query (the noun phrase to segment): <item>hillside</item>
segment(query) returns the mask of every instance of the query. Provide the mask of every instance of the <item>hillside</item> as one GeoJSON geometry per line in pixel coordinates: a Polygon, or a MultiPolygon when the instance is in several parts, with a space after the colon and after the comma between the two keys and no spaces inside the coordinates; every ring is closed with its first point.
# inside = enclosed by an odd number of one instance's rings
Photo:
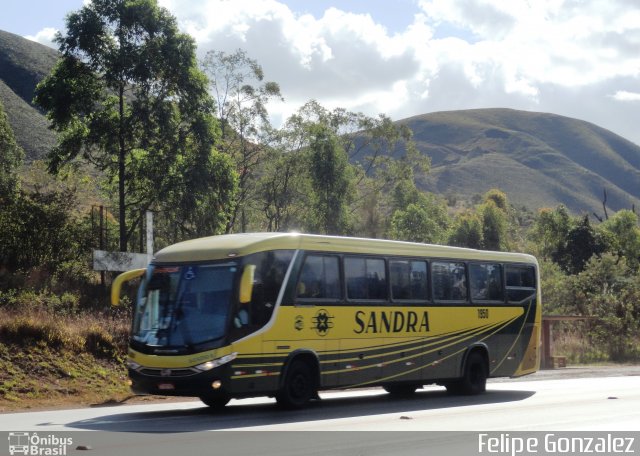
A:
{"type": "Polygon", "coordinates": [[[503,189],[514,204],[532,209],[563,203],[574,212],[602,212],[603,188],[608,192],[607,208],[615,210],[640,206],[640,147],[609,131],[587,122],[556,115],[507,109],[479,109],[462,111],[441,112],[417,116],[398,121],[411,127],[418,149],[432,158],[431,175],[421,178],[423,188],[442,194],[458,195],[468,198],[476,194],[481,194],[493,187],[503,189]]]}
{"type": "MultiPolygon", "coordinates": [[[[412,128],[419,149],[432,158],[432,172],[427,176],[422,176],[420,182],[423,188],[437,193],[469,199],[494,187],[504,190],[514,204],[532,209],[564,203],[574,213],[601,211],[603,188],[608,192],[607,207],[613,210],[640,206],[640,147],[606,130],[589,123],[557,115],[504,109],[478,109],[463,111],[440,112],[416,116],[398,121],[412,128]]],[[[47,127],[48,121],[31,103],[35,86],[51,70],[57,59],[57,51],[7,32],[0,31],[0,96],[18,142],[25,150],[28,160],[42,158],[55,143],[55,136],[47,127]]]]}
{"type": "Polygon", "coordinates": [[[45,117],[35,108],[31,104],[35,87],[52,69],[57,59],[57,52],[54,50],[16,35],[0,30],[0,99],[3,103],[10,123],[14,131],[17,141],[24,149],[28,160],[42,158],[55,143],[55,136],[47,127],[48,123],[45,117]]]}

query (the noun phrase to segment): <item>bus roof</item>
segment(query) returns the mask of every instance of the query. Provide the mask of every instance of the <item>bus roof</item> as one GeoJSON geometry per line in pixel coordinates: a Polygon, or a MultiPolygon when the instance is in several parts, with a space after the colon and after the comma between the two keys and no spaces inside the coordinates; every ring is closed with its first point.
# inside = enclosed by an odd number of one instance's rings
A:
{"type": "Polygon", "coordinates": [[[178,243],[165,248],[156,253],[154,263],[178,263],[207,261],[233,258],[263,251],[282,249],[299,249],[315,251],[394,255],[400,256],[501,261],[531,263],[537,264],[536,258],[528,254],[487,251],[447,246],[375,239],[291,233],[243,233],[205,237],[178,243]]]}

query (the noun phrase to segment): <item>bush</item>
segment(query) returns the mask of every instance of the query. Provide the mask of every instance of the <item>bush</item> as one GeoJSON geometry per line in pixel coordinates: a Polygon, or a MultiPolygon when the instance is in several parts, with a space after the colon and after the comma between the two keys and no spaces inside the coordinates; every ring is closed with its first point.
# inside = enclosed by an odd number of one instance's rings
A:
{"type": "Polygon", "coordinates": [[[591,363],[608,361],[610,357],[605,347],[593,343],[593,340],[589,337],[590,329],[594,323],[590,321],[574,321],[570,322],[557,322],[554,326],[553,337],[554,353],[558,355],[565,356],[570,364],[591,363]]]}
{"type": "Polygon", "coordinates": [[[610,361],[628,361],[640,359],[640,278],[633,269],[628,267],[624,257],[610,254],[605,254],[600,257],[594,256],[585,264],[584,271],[576,275],[566,275],[558,265],[549,261],[541,261],[543,314],[548,315],[582,315],[595,318],[584,325],[576,325],[571,331],[564,326],[564,333],[557,334],[555,347],[572,361],[577,362],[610,361]]]}
{"type": "Polygon", "coordinates": [[[82,346],[81,339],[76,335],[69,332],[61,322],[54,319],[44,317],[44,315],[32,316],[34,317],[21,315],[14,318],[6,319],[0,327],[0,338],[7,343],[23,346],[30,346],[37,345],[41,342],[52,348],[59,349],[67,349],[73,351],[79,351],[82,346]]]}
{"type": "Polygon", "coordinates": [[[0,264],[10,272],[27,271],[37,268],[50,275],[56,271],[60,265],[86,257],[87,263],[90,250],[90,228],[87,222],[76,218],[73,214],[77,200],[73,191],[67,189],[45,193],[33,192],[23,192],[11,203],[5,206],[0,213],[0,264]]]}
{"type": "Polygon", "coordinates": [[[576,302],[576,307],[585,314],[597,318],[589,330],[589,336],[594,346],[602,347],[612,361],[622,361],[637,360],[640,354],[639,342],[640,338],[640,279],[627,265],[624,259],[610,254],[604,254],[601,258],[593,257],[586,265],[584,271],[576,276],[572,282],[575,296],[580,298],[580,302],[576,302]]]}
{"type": "Polygon", "coordinates": [[[0,307],[8,311],[19,314],[40,313],[59,316],[74,315],[78,313],[80,309],[80,295],[70,292],[65,292],[60,295],[52,293],[45,289],[38,291],[30,289],[19,290],[13,289],[5,292],[0,291],[0,307]]]}
{"type": "Polygon", "coordinates": [[[113,336],[107,332],[101,327],[93,324],[87,331],[84,338],[84,350],[98,358],[114,359],[118,359],[120,354],[114,340],[113,336]]]}

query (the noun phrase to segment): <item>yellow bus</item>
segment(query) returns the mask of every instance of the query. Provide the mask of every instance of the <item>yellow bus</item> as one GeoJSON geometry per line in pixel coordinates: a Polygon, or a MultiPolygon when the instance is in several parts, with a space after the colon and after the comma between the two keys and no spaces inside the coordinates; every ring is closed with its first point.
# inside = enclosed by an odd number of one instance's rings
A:
{"type": "Polygon", "coordinates": [[[287,408],[301,407],[318,396],[318,390],[380,386],[393,395],[407,395],[428,384],[444,385],[450,393],[477,394],[485,391],[487,377],[523,376],[539,369],[541,308],[537,259],[529,255],[384,240],[285,233],[258,233],[215,236],[178,243],[158,252],[147,269],[128,271],[114,279],[111,301],[118,303],[122,283],[142,275],[134,308],[127,365],[133,393],[199,397],[209,407],[223,407],[232,398],[271,396],[287,408]]]}

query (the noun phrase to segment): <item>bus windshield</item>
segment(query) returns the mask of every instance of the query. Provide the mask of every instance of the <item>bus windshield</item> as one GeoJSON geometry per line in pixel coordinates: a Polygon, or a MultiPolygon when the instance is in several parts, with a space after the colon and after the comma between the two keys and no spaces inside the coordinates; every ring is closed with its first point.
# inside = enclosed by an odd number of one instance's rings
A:
{"type": "Polygon", "coordinates": [[[139,290],[135,308],[131,339],[149,346],[170,347],[188,347],[224,337],[232,299],[232,290],[238,267],[237,263],[218,263],[176,266],[161,266],[151,265],[139,290]]]}

